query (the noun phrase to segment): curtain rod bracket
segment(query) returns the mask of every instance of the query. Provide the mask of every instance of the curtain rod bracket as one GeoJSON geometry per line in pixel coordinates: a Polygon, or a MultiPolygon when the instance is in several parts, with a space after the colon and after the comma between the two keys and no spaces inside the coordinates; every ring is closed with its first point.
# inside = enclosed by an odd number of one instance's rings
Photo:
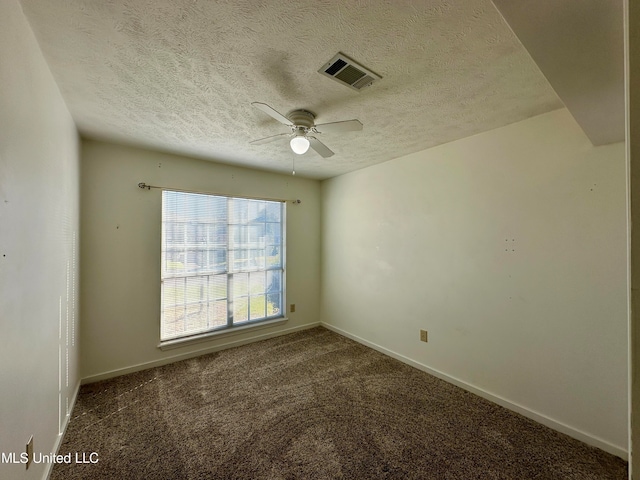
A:
{"type": "Polygon", "coordinates": [[[138,187],[142,189],[146,189],[150,190],[151,188],[151,186],[144,183],[145,182],[140,182],[139,184],[138,182],[138,187]]]}

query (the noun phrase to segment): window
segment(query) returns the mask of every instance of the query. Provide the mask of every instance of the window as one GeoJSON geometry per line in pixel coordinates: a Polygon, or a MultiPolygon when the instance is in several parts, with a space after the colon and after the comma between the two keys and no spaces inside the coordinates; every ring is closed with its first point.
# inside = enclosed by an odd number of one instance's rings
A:
{"type": "Polygon", "coordinates": [[[197,335],[248,323],[283,317],[284,293],[284,227],[285,211],[283,202],[239,198],[169,191],[162,191],[161,341],[197,335]]]}

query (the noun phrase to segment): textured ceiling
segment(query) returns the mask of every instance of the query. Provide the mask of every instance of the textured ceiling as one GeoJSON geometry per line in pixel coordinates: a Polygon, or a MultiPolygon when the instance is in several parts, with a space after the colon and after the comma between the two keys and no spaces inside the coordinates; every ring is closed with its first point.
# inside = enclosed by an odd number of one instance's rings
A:
{"type": "Polygon", "coordinates": [[[289,173],[295,156],[296,174],[312,178],[327,178],[492,129],[561,107],[562,102],[489,0],[360,0],[226,0],[20,0],[56,80],[81,133],[87,137],[137,145],[229,163],[289,173]],[[364,124],[363,132],[325,133],[319,138],[336,153],[326,160],[312,151],[299,157],[291,152],[286,139],[264,145],[249,145],[249,141],[287,131],[286,127],[249,104],[255,101],[267,103],[283,114],[299,107],[315,112],[317,124],[357,118],[364,124]],[[318,69],[340,51],[384,78],[359,93],[317,73],[318,69]]]}

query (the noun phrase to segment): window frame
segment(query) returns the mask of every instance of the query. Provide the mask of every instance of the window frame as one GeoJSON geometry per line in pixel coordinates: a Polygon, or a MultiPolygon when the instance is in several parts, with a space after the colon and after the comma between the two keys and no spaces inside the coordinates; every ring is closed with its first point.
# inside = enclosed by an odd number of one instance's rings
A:
{"type": "Polygon", "coordinates": [[[211,337],[240,333],[248,329],[271,326],[286,321],[286,201],[265,198],[194,192],[170,189],[162,189],[161,226],[160,319],[159,326],[160,348],[171,348],[187,342],[205,341],[211,337]],[[188,220],[170,222],[168,218],[172,211],[166,207],[165,194],[192,196],[211,197],[226,201],[226,213],[222,222],[210,221],[188,220]],[[208,257],[218,251],[224,252],[224,270],[220,271],[211,268],[211,262],[207,262],[207,269],[200,271],[200,262],[194,261],[198,265],[195,272],[189,270],[189,259],[204,255],[208,257]],[[167,334],[165,314],[169,307],[175,309],[184,305],[183,333],[167,334]],[[206,307],[206,326],[188,329],[186,325],[188,318],[188,306],[192,303],[206,307]],[[203,298],[201,285],[199,301],[189,302],[187,291],[188,278],[206,279],[207,297],[203,298]],[[170,261],[167,252],[183,248],[184,257],[183,271],[167,274],[167,266],[170,261]],[[211,302],[224,301],[226,305],[226,323],[210,325],[211,302]],[[184,291],[181,302],[177,302],[178,295],[174,293],[174,303],[169,304],[165,295],[168,281],[174,281],[184,279],[184,291]],[[211,279],[226,277],[225,297],[211,299],[209,287],[211,279]],[[252,319],[251,300],[263,296],[264,316],[252,319]],[[253,259],[255,268],[238,268],[232,264],[236,258],[236,253],[253,259]],[[257,273],[263,273],[262,290],[252,294],[250,280],[257,273]],[[234,304],[242,303],[246,297],[246,318],[238,321],[235,317],[234,304]],[[270,294],[279,296],[280,302],[277,313],[268,315],[270,294]],[[269,265],[267,254],[269,248],[279,248],[279,264],[269,265]],[[268,211],[273,204],[278,204],[279,221],[269,221],[268,211]],[[224,230],[225,244],[223,249],[211,241],[212,236],[217,239],[219,229],[224,230]],[[233,211],[235,201],[244,206],[241,215],[247,217],[238,221],[233,211]],[[234,287],[240,287],[243,275],[246,280],[246,295],[234,295],[234,287]],[[272,241],[267,243],[267,232],[274,224],[280,228],[273,235],[272,241]],[[278,291],[269,292],[269,276],[277,283],[279,278],[278,291]],[[207,231],[205,244],[198,246],[199,230],[207,231]],[[235,239],[232,232],[237,232],[248,241],[243,244],[242,239],[235,239]],[[254,241],[256,248],[250,248],[250,236],[255,236],[254,241]],[[264,252],[262,256],[262,265],[258,264],[260,249],[264,252]],[[255,234],[261,227],[265,228],[262,236],[255,234]],[[255,209],[255,217],[249,218],[250,209],[255,209]],[[195,235],[195,242],[188,242],[189,235],[195,235]],[[173,237],[173,246],[166,241],[167,237],[173,237]],[[175,236],[182,237],[182,243],[176,241],[175,236]],[[189,225],[193,226],[194,232],[188,232],[189,225]],[[276,276],[267,272],[280,272],[276,276]],[[256,221],[262,214],[264,219],[256,221]],[[257,252],[251,258],[251,251],[257,252]],[[166,225],[172,223],[171,229],[166,225]]]}

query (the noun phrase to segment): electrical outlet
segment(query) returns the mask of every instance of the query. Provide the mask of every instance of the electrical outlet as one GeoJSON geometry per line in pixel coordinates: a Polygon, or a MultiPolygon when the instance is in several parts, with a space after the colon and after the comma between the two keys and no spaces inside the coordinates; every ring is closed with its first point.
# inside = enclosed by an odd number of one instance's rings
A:
{"type": "Polygon", "coordinates": [[[290,311],[291,313],[295,312],[296,307],[295,304],[290,304],[290,311]]]}
{"type": "Polygon", "coordinates": [[[420,330],[420,340],[424,342],[428,342],[428,332],[425,330],[420,330]]]}
{"type": "Polygon", "coordinates": [[[26,452],[27,456],[26,469],[28,469],[30,464],[33,460],[33,435],[32,435],[26,445],[26,452]]]}

